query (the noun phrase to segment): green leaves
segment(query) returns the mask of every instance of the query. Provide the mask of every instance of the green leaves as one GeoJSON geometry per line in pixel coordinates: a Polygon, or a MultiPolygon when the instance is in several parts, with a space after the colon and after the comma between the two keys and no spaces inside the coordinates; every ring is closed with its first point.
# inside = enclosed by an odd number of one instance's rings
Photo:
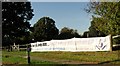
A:
{"type": "Polygon", "coordinates": [[[103,2],[97,3],[99,2],[93,2],[95,3],[91,3],[88,10],[91,10],[89,11],[95,15],[92,16],[94,16],[92,21],[91,22],[91,27],[94,27],[96,31],[97,30],[98,30],[102,32],[106,35],[110,34],[115,35],[116,35],[120,34],[120,16],[119,18],[120,14],[120,2],[103,2]]]}
{"type": "Polygon", "coordinates": [[[62,28],[59,35],[59,39],[68,39],[76,37],[78,38],[82,37],[77,33],[77,30],[71,29],[67,27],[63,27],[65,28],[62,28]]]}
{"type": "MultiPolygon", "coordinates": [[[[16,38],[20,38],[24,36],[29,34],[30,24],[29,25],[29,20],[32,19],[33,15],[33,9],[31,9],[31,5],[30,2],[2,2],[2,36],[3,34],[2,38],[4,39],[6,34],[10,39],[9,40],[15,41],[16,43],[15,39],[16,41],[16,38]]],[[[3,44],[6,44],[4,42],[8,43],[5,41],[3,41],[3,44]]]]}
{"type": "Polygon", "coordinates": [[[58,36],[59,31],[55,25],[55,21],[52,19],[48,17],[42,17],[42,19],[41,17],[35,25],[34,24],[34,29],[33,34],[36,41],[49,40],[56,38],[57,34],[58,36]]]}

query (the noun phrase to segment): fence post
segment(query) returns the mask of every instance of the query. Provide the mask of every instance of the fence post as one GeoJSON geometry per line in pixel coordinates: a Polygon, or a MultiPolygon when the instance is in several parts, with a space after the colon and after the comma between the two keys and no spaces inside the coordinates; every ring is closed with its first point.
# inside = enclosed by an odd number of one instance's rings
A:
{"type": "Polygon", "coordinates": [[[112,39],[112,35],[110,35],[110,51],[112,51],[112,47],[113,43],[112,39]]]}
{"type": "Polygon", "coordinates": [[[28,44],[27,50],[28,54],[28,64],[30,64],[30,54],[31,48],[28,44]]]}

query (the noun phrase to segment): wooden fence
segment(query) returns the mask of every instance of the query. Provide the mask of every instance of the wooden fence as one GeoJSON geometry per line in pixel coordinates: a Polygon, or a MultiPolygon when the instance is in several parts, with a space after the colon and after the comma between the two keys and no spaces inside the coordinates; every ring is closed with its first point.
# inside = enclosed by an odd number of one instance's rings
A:
{"type": "Polygon", "coordinates": [[[12,50],[15,51],[13,50],[18,51],[26,50],[28,45],[30,45],[30,44],[18,45],[20,44],[17,45],[13,44],[15,45],[11,45],[12,50]]]}

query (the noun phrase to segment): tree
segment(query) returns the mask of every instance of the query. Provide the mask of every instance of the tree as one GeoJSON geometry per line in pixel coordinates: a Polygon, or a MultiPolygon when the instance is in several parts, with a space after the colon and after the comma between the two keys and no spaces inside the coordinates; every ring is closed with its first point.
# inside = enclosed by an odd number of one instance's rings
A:
{"type": "Polygon", "coordinates": [[[93,20],[91,22],[91,26],[89,28],[89,37],[94,37],[107,36],[102,32],[104,31],[101,31],[96,27],[99,26],[103,29],[102,26],[106,26],[104,25],[105,24],[101,25],[102,22],[101,21],[99,22],[100,21],[96,19],[100,19],[98,18],[93,17],[93,20]]]}
{"type": "Polygon", "coordinates": [[[112,35],[116,35],[120,34],[120,1],[118,2],[93,2],[89,5],[89,9],[87,9],[87,12],[92,13],[93,13],[93,17],[94,15],[92,22],[93,20],[95,24],[94,25],[96,30],[98,30],[102,32],[106,35],[111,34],[112,35]]]}
{"type": "Polygon", "coordinates": [[[77,32],[77,30],[71,29],[67,27],[63,27],[65,28],[62,28],[59,35],[59,39],[69,39],[75,37],[80,38],[80,36],[77,32]]]}
{"type": "Polygon", "coordinates": [[[33,16],[33,9],[31,9],[31,5],[30,2],[3,2],[2,5],[2,34],[3,42],[2,40],[3,44],[4,45],[8,43],[5,41],[7,39],[10,43],[14,44],[12,43],[16,43],[16,40],[18,40],[22,37],[29,34],[30,24],[29,25],[29,20],[31,20],[33,16]]]}
{"type": "Polygon", "coordinates": [[[59,31],[55,25],[55,21],[52,19],[48,17],[42,17],[42,19],[41,17],[35,25],[34,23],[34,27],[33,25],[34,29],[33,34],[35,41],[42,41],[54,39],[56,38],[59,32],[59,31]]]}

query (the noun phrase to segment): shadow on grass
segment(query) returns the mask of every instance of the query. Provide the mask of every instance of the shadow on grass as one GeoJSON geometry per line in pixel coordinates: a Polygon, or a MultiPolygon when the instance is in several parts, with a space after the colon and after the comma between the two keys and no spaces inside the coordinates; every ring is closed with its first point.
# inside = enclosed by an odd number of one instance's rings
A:
{"type": "MultiPolygon", "coordinates": [[[[100,64],[108,64],[113,62],[120,62],[120,59],[116,59],[118,60],[108,61],[97,63],[100,64]]],[[[119,64],[120,64],[120,63],[119,63],[119,64]]]]}

